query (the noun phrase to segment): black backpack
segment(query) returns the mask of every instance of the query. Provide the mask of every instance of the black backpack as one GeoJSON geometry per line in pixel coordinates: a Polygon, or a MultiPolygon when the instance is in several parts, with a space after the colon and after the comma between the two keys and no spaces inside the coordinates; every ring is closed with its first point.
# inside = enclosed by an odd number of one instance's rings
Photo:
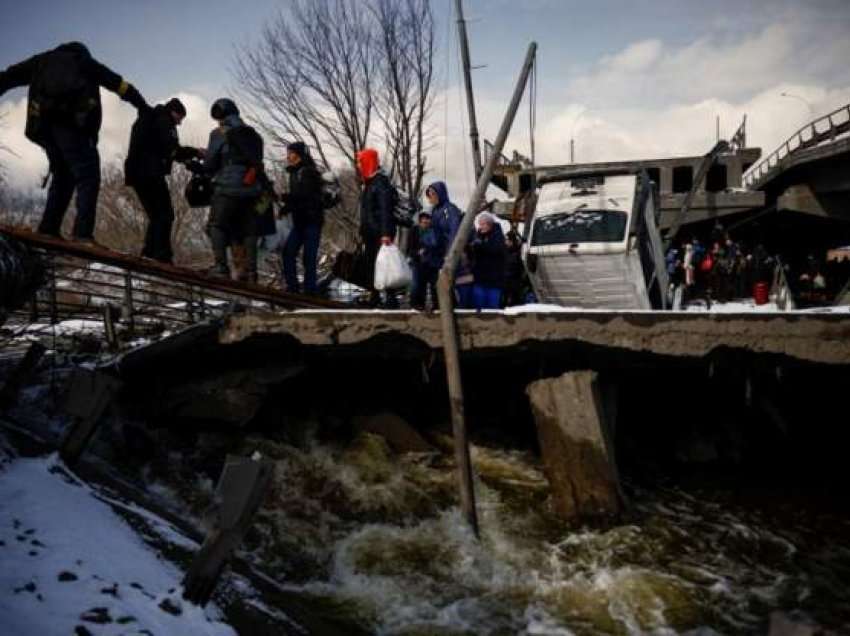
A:
{"type": "Polygon", "coordinates": [[[39,104],[41,116],[53,114],[72,114],[81,110],[85,105],[90,89],[90,83],[84,72],[85,54],[79,51],[59,48],[48,53],[43,57],[33,83],[33,95],[39,104]]]}
{"type": "Polygon", "coordinates": [[[263,166],[263,141],[261,136],[257,133],[255,129],[249,126],[242,126],[228,129],[226,133],[226,139],[231,151],[234,151],[234,155],[242,163],[261,171],[263,166]]]}
{"type": "Polygon", "coordinates": [[[400,226],[409,228],[415,226],[415,218],[420,208],[417,201],[408,195],[406,191],[400,189],[393,184],[391,184],[393,195],[393,215],[400,226]]]}

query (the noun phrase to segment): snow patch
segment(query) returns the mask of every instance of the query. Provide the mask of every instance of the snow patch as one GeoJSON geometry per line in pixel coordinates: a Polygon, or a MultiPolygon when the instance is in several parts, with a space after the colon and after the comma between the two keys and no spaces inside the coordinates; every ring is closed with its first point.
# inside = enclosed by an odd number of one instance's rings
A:
{"type": "MultiPolygon", "coordinates": [[[[101,635],[124,633],[146,629],[156,634],[223,636],[236,633],[222,621],[222,612],[214,604],[202,609],[182,600],[180,586],[183,572],[157,554],[105,503],[97,499],[89,488],[61,469],[61,464],[53,458],[15,459],[0,474],[0,634],[68,635],[74,633],[77,625],[101,635]]],[[[173,539],[175,532],[161,519],[159,530],[173,539]]]]}

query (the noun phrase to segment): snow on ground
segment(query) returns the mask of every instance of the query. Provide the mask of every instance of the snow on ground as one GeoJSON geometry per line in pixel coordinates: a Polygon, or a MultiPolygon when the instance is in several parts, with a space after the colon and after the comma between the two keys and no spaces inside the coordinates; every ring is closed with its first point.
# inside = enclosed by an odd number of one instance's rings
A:
{"type": "Polygon", "coordinates": [[[52,335],[54,329],[57,336],[68,336],[73,334],[90,333],[101,334],[104,330],[103,322],[99,320],[74,319],[61,321],[54,325],[46,325],[38,323],[34,323],[29,325],[26,331],[52,335]]]}
{"type": "Polygon", "coordinates": [[[55,457],[7,460],[0,464],[0,634],[20,636],[144,634],[229,636],[236,632],[221,621],[221,611],[212,604],[203,610],[181,600],[180,584],[183,574],[177,567],[154,552],[110,506],[96,498],[91,490],[72,476],[55,457]]]}

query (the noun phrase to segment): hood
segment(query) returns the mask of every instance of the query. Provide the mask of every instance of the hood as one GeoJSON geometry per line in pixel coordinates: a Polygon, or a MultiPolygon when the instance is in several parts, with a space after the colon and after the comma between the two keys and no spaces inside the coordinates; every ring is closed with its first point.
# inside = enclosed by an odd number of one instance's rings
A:
{"type": "Polygon", "coordinates": [[[369,147],[358,152],[356,155],[358,171],[363,180],[367,181],[373,177],[378,173],[380,166],[378,151],[369,147]]]}
{"type": "Polygon", "coordinates": [[[438,207],[450,201],[446,184],[442,181],[437,181],[432,183],[428,187],[428,189],[433,189],[436,194],[438,198],[438,207]]]}

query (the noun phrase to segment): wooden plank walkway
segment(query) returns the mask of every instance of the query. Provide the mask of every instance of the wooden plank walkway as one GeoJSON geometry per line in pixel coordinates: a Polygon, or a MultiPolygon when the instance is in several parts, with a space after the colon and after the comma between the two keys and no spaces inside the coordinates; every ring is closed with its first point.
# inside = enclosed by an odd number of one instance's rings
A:
{"type": "Polygon", "coordinates": [[[201,272],[116,251],[103,246],[71,241],[40,234],[28,228],[0,224],[0,232],[29,246],[49,252],[121,268],[127,271],[156,277],[176,283],[181,283],[205,290],[238,296],[247,300],[263,302],[282,308],[313,308],[342,309],[349,305],[317,296],[289,293],[257,284],[207,276],[201,272]]]}

